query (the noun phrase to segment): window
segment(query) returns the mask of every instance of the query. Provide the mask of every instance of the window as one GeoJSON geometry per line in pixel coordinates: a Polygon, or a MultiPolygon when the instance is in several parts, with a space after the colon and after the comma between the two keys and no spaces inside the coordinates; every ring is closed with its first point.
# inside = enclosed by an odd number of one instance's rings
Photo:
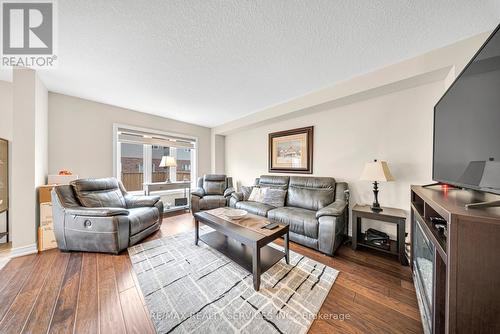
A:
{"type": "Polygon", "coordinates": [[[176,175],[178,181],[191,181],[191,150],[187,149],[177,149],[176,152],[177,166],[178,166],[177,170],[176,175]]]}
{"type": "Polygon", "coordinates": [[[142,129],[116,125],[114,126],[115,156],[115,171],[116,177],[120,179],[128,191],[135,192],[143,192],[145,183],[160,182],[171,181],[169,182],[189,181],[193,184],[196,180],[196,138],[190,138],[171,135],[153,130],[142,129]],[[162,166],[161,162],[164,157],[168,162],[166,166],[162,166]]]}
{"type": "Polygon", "coordinates": [[[143,190],[144,176],[144,144],[119,143],[121,155],[120,158],[121,172],[119,177],[128,191],[139,191],[143,190]]]}
{"type": "Polygon", "coordinates": [[[173,149],[169,147],[159,146],[152,146],[152,182],[163,182],[167,180],[172,180],[170,175],[171,171],[174,167],[161,167],[159,166],[163,156],[171,156],[173,149]]]}

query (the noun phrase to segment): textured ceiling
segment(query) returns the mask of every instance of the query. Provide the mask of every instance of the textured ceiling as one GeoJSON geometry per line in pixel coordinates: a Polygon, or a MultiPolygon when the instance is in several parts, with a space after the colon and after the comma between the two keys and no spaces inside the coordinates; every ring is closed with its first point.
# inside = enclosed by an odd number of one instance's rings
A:
{"type": "Polygon", "coordinates": [[[342,0],[270,0],[266,1],[234,0],[147,0],[91,0],[59,0],[58,69],[39,72],[49,90],[207,126],[215,126],[335,83],[414,56],[494,28],[500,21],[500,1],[480,0],[445,1],[441,0],[342,0]]]}

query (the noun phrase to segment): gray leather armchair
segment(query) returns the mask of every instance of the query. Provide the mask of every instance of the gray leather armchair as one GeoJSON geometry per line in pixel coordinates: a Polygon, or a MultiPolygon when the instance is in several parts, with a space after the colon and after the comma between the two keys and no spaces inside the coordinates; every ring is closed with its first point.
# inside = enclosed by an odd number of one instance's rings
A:
{"type": "Polygon", "coordinates": [[[235,190],[233,186],[232,178],[225,175],[213,174],[208,174],[197,179],[197,187],[191,193],[191,209],[193,214],[201,210],[207,210],[227,206],[230,198],[232,194],[235,190]]]}
{"type": "Polygon", "coordinates": [[[248,201],[243,193],[233,192],[230,201],[230,206],[235,208],[244,209],[251,213],[266,217],[272,220],[289,225],[291,240],[329,255],[333,255],[336,250],[342,243],[347,234],[348,218],[348,206],[349,194],[347,182],[336,182],[334,178],[323,177],[282,176],[264,175],[256,179],[254,187],[283,189],[287,191],[284,207],[275,207],[264,203],[248,201]]]}
{"type": "Polygon", "coordinates": [[[128,194],[121,182],[114,178],[106,178],[102,179],[82,179],[74,181],[69,185],[62,185],[54,187],[52,194],[54,230],[58,247],[61,251],[80,251],[112,253],[116,254],[134,244],[158,230],[162,222],[163,204],[159,196],[136,196],[128,194]]]}

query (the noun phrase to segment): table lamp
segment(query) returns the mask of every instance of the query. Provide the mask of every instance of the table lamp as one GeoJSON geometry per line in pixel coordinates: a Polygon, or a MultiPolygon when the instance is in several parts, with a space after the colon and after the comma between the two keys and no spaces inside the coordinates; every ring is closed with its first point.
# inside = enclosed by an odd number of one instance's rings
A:
{"type": "Polygon", "coordinates": [[[167,168],[168,176],[166,182],[170,182],[170,167],[175,167],[177,166],[176,162],[175,157],[171,156],[163,156],[160,162],[159,167],[165,167],[167,168]]]}
{"type": "Polygon", "coordinates": [[[378,201],[378,182],[382,182],[393,181],[395,180],[390,171],[387,162],[383,161],[379,161],[376,159],[372,162],[366,163],[362,174],[360,180],[373,181],[373,185],[374,201],[371,207],[372,211],[377,212],[383,211],[378,201]]]}

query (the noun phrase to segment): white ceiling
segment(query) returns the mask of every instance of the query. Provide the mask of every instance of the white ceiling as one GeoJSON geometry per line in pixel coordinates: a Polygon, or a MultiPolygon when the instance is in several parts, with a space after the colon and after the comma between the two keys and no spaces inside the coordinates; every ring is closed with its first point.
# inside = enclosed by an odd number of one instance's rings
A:
{"type": "Polygon", "coordinates": [[[384,0],[270,0],[266,1],[236,0],[169,0],[105,0],[58,0],[58,69],[39,72],[49,90],[206,126],[213,127],[335,83],[492,29],[500,22],[500,0],[384,0]]]}

